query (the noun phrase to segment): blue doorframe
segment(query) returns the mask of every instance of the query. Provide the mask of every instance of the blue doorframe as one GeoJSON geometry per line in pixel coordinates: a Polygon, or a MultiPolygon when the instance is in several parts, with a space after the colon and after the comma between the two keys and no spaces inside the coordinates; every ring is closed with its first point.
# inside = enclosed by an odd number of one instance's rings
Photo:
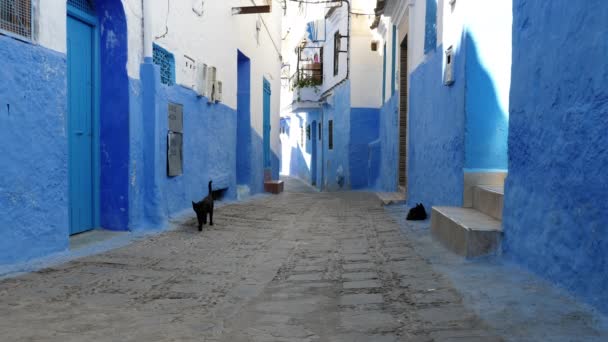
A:
{"type": "Polygon", "coordinates": [[[317,121],[313,121],[311,124],[311,139],[312,143],[311,152],[311,181],[312,185],[316,186],[317,184],[317,121]]]}
{"type": "Polygon", "coordinates": [[[97,18],[83,11],[68,5],[67,10],[67,19],[68,111],[68,117],[67,124],[68,128],[69,160],[69,201],[70,235],[93,229],[100,226],[100,196],[99,128],[100,70],[99,34],[97,18]]]}
{"type": "Polygon", "coordinates": [[[270,132],[271,128],[270,121],[271,95],[271,87],[269,82],[264,77],[263,82],[263,136],[264,158],[264,168],[266,169],[271,168],[271,161],[270,138],[270,132]]]}
{"type": "Polygon", "coordinates": [[[236,153],[237,159],[237,185],[249,185],[251,181],[251,97],[251,63],[249,58],[240,51],[237,54],[237,149],[236,153]]]}

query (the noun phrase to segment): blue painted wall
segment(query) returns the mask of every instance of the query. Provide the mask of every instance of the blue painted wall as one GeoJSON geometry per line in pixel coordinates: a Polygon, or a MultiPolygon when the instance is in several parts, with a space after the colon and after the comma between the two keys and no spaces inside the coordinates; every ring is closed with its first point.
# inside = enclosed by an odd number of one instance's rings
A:
{"type": "Polygon", "coordinates": [[[507,170],[507,148],[509,97],[511,61],[511,45],[512,17],[511,0],[487,0],[476,1],[471,13],[466,17],[467,27],[465,42],[466,52],[466,129],[465,142],[466,146],[465,165],[466,169],[507,170]]]}
{"type": "Polygon", "coordinates": [[[69,226],[68,209],[68,151],[66,131],[67,127],[67,93],[66,56],[38,46],[22,42],[0,35],[0,111],[0,126],[2,130],[0,137],[0,168],[2,172],[0,179],[0,258],[0,264],[11,263],[66,249],[68,245],[69,226]]]}
{"type": "Polygon", "coordinates": [[[250,185],[251,163],[251,72],[251,60],[239,51],[237,54],[237,129],[237,183],[241,185],[250,185]]]}
{"type": "MultiPolygon", "coordinates": [[[[429,208],[434,205],[462,206],[463,183],[465,119],[465,60],[462,49],[455,52],[454,69],[455,83],[449,87],[443,85],[442,78],[443,49],[441,47],[427,55],[427,60],[411,73],[410,85],[409,144],[408,183],[408,199],[411,203],[420,202],[429,208]]],[[[397,169],[395,160],[394,169],[397,169]]],[[[395,120],[395,131],[397,125],[395,120]]],[[[392,155],[397,156],[396,152],[392,155]]]]}
{"type": "Polygon", "coordinates": [[[96,8],[100,22],[101,68],[100,111],[100,202],[100,221],[103,228],[113,230],[127,230],[129,219],[129,185],[129,81],[126,68],[128,52],[128,44],[126,20],[121,1],[97,1],[96,8]]]}
{"type": "Polygon", "coordinates": [[[349,154],[350,181],[352,189],[361,189],[373,187],[376,177],[371,180],[369,175],[376,173],[369,168],[377,166],[370,162],[370,155],[369,144],[379,138],[379,109],[375,108],[352,108],[350,112],[350,134],[349,138],[350,144],[348,152],[349,154]]]}
{"type": "MultiPolygon", "coordinates": [[[[306,134],[306,125],[312,124],[313,120],[318,123],[321,117],[320,109],[314,108],[299,108],[292,115],[288,123],[288,134],[297,142],[297,146],[291,146],[290,159],[283,155],[283,162],[289,163],[289,175],[297,177],[305,181],[310,184],[312,183],[312,162],[313,146],[312,141],[307,139],[306,134]],[[304,148],[300,145],[300,125],[304,121],[304,133],[305,135],[304,148]]],[[[318,181],[317,186],[319,187],[321,183],[321,161],[320,156],[321,152],[321,142],[317,140],[317,179],[318,181]]],[[[289,142],[293,141],[290,138],[289,142]]]]}
{"type": "Polygon", "coordinates": [[[390,192],[397,191],[398,141],[398,113],[399,95],[394,95],[388,101],[384,103],[379,112],[379,140],[378,138],[379,147],[371,146],[373,155],[369,158],[375,160],[380,159],[379,175],[374,182],[373,177],[370,182],[375,183],[375,187],[380,190],[390,192]],[[380,152],[379,156],[375,155],[380,152]]]}
{"type": "Polygon", "coordinates": [[[425,31],[424,52],[428,53],[432,51],[436,48],[437,42],[437,0],[426,0],[425,25],[425,31]]]}
{"type": "Polygon", "coordinates": [[[608,25],[608,2],[601,0],[570,2],[556,1],[540,2],[513,0],[513,56],[509,140],[509,174],[505,188],[504,229],[504,252],[513,259],[577,294],[603,311],[608,313],[608,274],[607,270],[608,232],[608,179],[605,174],[608,163],[608,65],[605,60],[608,55],[608,25]]]}
{"type": "Polygon", "coordinates": [[[331,191],[344,190],[351,189],[350,178],[349,154],[350,140],[350,112],[351,108],[350,91],[350,81],[346,81],[341,85],[335,88],[331,97],[326,104],[323,105],[323,136],[328,138],[328,121],[333,119],[333,149],[329,151],[328,144],[328,139],[324,139],[323,144],[324,166],[324,189],[331,191]]]}

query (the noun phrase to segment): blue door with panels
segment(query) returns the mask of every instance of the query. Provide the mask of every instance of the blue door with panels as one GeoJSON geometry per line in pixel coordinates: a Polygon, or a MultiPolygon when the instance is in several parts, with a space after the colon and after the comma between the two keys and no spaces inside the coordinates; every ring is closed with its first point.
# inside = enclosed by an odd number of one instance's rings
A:
{"type": "Polygon", "coordinates": [[[270,121],[271,95],[271,90],[270,83],[264,78],[263,87],[263,137],[264,159],[264,168],[270,168],[271,166],[270,138],[270,132],[271,128],[270,121]]]}
{"type": "Polygon", "coordinates": [[[67,30],[68,101],[69,178],[70,234],[75,234],[93,229],[95,225],[94,174],[95,105],[96,81],[96,33],[95,17],[85,12],[86,8],[77,7],[74,5],[90,4],[86,1],[70,1],[68,3],[67,30]]]}

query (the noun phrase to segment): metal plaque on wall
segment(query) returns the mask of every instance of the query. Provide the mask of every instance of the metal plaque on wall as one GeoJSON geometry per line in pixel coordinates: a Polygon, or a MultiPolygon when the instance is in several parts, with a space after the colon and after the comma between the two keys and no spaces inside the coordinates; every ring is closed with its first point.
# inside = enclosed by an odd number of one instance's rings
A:
{"type": "Polygon", "coordinates": [[[174,103],[169,103],[168,108],[168,125],[169,131],[183,133],[183,105],[174,103]]]}
{"type": "Polygon", "coordinates": [[[168,176],[180,176],[183,172],[183,137],[182,133],[173,132],[169,131],[167,141],[167,168],[168,176]]]}

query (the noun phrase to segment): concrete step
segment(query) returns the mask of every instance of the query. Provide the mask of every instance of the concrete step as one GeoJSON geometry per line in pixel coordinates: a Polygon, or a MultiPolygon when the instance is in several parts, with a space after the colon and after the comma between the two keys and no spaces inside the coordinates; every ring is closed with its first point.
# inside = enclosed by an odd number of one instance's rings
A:
{"type": "Polygon", "coordinates": [[[382,203],[383,206],[386,206],[396,204],[402,204],[406,202],[406,196],[404,192],[375,192],[376,196],[379,198],[382,203]]]}
{"type": "Polygon", "coordinates": [[[502,221],[504,190],[504,186],[498,186],[478,185],[473,188],[473,208],[479,211],[500,221],[502,221]]]}
{"type": "Polygon", "coordinates": [[[467,257],[474,257],[492,253],[498,250],[502,236],[502,229],[501,222],[492,217],[472,208],[450,207],[433,207],[431,217],[431,230],[433,237],[439,241],[447,248],[457,254],[467,257]]]}

